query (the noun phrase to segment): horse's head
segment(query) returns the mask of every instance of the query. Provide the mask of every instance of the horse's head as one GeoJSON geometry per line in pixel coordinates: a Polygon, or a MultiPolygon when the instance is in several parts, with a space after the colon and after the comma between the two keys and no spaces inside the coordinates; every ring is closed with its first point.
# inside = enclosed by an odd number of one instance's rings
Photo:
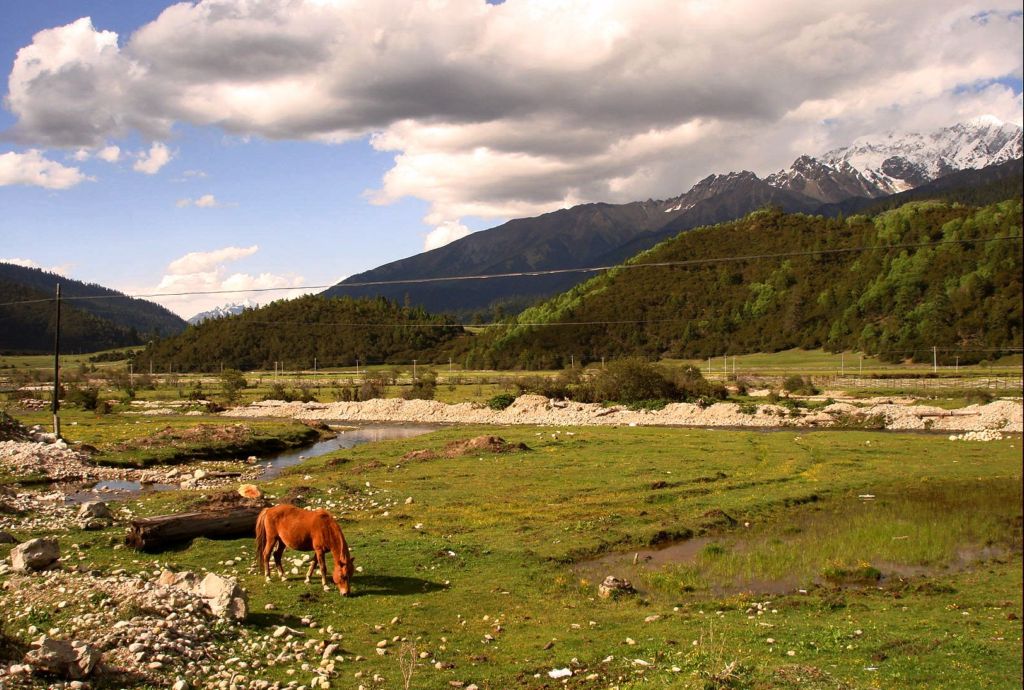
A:
{"type": "Polygon", "coordinates": [[[350,582],[354,567],[352,558],[349,556],[344,560],[335,559],[335,563],[332,575],[332,578],[342,596],[347,596],[350,592],[350,582]]]}

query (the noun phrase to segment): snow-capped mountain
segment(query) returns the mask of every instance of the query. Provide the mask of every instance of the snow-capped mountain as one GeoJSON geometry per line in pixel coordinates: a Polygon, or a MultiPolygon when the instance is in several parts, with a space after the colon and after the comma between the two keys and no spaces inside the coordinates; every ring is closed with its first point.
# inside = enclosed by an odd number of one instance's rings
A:
{"type": "Polygon", "coordinates": [[[231,303],[213,308],[213,309],[201,312],[186,320],[189,325],[196,325],[206,320],[239,314],[248,309],[254,308],[259,305],[255,302],[247,299],[239,303],[231,303]]]}
{"type": "Polygon", "coordinates": [[[768,176],[765,180],[773,186],[803,194],[824,202],[834,202],[853,196],[876,197],[908,190],[952,172],[968,169],[976,169],[1022,157],[1022,131],[1020,127],[1003,122],[991,116],[983,116],[926,134],[914,133],[905,134],[890,133],[880,137],[863,137],[849,146],[835,149],[819,157],[800,156],[790,168],[768,176]]]}

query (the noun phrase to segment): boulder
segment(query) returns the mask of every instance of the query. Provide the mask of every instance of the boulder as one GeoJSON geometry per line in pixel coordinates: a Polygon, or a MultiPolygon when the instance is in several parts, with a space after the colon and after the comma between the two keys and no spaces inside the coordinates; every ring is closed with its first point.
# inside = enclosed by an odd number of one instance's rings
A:
{"type": "Polygon", "coordinates": [[[236,621],[243,621],[247,617],[248,611],[247,593],[240,586],[236,578],[224,577],[209,572],[201,581],[194,573],[187,571],[177,573],[164,569],[157,581],[158,585],[175,588],[201,597],[215,616],[236,621]]]}
{"type": "Polygon", "coordinates": [[[224,577],[209,572],[204,579],[200,582],[196,591],[207,603],[215,616],[241,621],[246,618],[248,611],[247,596],[245,592],[239,585],[236,578],[224,577]]]}
{"type": "Polygon", "coordinates": [[[43,636],[38,643],[38,647],[28,652],[23,660],[38,670],[72,680],[84,678],[91,674],[100,660],[101,652],[92,646],[80,641],[70,642],[43,636]]]}
{"type": "Polygon", "coordinates": [[[627,594],[634,594],[636,591],[629,581],[610,575],[609,574],[599,586],[598,591],[600,598],[613,598],[627,594]]]}
{"type": "Polygon", "coordinates": [[[89,501],[81,505],[77,514],[76,519],[78,524],[82,529],[89,530],[103,529],[113,524],[114,517],[106,504],[101,501],[89,501]]]}
{"type": "Polygon", "coordinates": [[[36,538],[25,542],[13,548],[9,554],[14,571],[25,572],[46,569],[56,562],[61,557],[58,542],[52,539],[36,538]]]}
{"type": "Polygon", "coordinates": [[[17,544],[18,540],[9,533],[0,529],[0,544],[17,544]]]}

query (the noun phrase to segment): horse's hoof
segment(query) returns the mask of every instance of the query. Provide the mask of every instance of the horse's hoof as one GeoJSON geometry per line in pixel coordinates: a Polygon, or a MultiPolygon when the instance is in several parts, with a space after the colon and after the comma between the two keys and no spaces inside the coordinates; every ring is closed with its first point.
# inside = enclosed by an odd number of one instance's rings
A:
{"type": "Polygon", "coordinates": [[[330,591],[330,587],[328,586],[323,586],[323,591],[328,592],[330,591]]]}
{"type": "Polygon", "coordinates": [[[267,576],[265,578],[266,583],[270,583],[271,581],[271,577],[267,576]]]}

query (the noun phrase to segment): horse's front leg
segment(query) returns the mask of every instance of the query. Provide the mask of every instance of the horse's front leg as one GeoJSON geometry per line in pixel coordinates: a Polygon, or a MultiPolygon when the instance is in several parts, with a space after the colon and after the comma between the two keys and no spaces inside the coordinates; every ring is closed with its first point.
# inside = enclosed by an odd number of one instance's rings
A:
{"type": "Polygon", "coordinates": [[[325,550],[319,550],[315,552],[315,560],[319,567],[323,587],[326,591],[328,589],[326,577],[325,550]]]}
{"type": "Polygon", "coordinates": [[[317,561],[315,557],[311,562],[307,571],[305,578],[305,583],[309,585],[312,574],[317,566],[317,561]]]}

